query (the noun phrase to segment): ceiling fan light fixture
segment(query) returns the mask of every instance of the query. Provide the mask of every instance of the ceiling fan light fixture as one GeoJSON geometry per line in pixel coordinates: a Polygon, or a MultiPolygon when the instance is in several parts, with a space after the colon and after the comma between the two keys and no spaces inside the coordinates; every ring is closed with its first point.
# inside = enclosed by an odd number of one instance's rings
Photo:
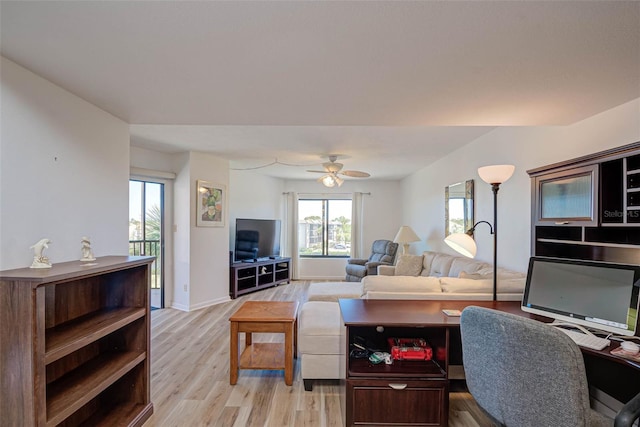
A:
{"type": "Polygon", "coordinates": [[[329,188],[337,186],[339,187],[345,182],[340,176],[359,178],[365,178],[370,177],[370,174],[366,172],[351,170],[343,170],[343,164],[336,162],[337,156],[332,154],[329,158],[330,162],[326,162],[322,164],[324,171],[316,170],[307,170],[307,172],[324,174],[322,177],[316,180],[329,188]]]}
{"type": "Polygon", "coordinates": [[[329,187],[330,188],[335,186],[337,184],[336,183],[333,176],[329,174],[328,174],[323,177],[320,180],[325,187],[329,187]]]}

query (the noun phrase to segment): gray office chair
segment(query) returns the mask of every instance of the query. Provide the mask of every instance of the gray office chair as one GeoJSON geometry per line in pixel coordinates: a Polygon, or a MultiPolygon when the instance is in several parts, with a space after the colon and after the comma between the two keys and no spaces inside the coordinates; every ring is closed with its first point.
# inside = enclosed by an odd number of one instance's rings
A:
{"type": "MultiPolygon", "coordinates": [[[[470,306],[463,310],[460,321],[462,340],[463,362],[468,389],[478,404],[497,425],[512,427],[567,427],[614,426],[614,421],[591,409],[584,363],[580,349],[573,341],[561,332],[548,325],[516,315],[474,306],[470,306]]],[[[615,427],[630,426],[640,414],[640,393],[626,404],[615,420],[615,427]]]]}

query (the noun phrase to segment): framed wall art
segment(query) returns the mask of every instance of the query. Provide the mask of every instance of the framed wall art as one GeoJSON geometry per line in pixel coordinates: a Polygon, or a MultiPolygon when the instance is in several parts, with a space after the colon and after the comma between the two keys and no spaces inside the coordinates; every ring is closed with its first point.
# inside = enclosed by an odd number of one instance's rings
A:
{"type": "Polygon", "coordinates": [[[196,199],[197,203],[196,210],[196,225],[199,227],[223,227],[225,224],[226,208],[226,186],[221,184],[216,184],[201,180],[197,180],[196,193],[196,199]]]}

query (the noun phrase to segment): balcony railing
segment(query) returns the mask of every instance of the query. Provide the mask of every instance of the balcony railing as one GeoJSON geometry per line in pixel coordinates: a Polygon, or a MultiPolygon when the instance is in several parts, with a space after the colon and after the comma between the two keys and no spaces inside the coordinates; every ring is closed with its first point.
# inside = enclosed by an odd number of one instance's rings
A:
{"type": "Polygon", "coordinates": [[[155,256],[156,258],[151,266],[151,289],[160,289],[161,287],[162,270],[160,248],[161,250],[160,240],[129,240],[129,255],[134,256],[144,255],[149,256],[155,256]]]}

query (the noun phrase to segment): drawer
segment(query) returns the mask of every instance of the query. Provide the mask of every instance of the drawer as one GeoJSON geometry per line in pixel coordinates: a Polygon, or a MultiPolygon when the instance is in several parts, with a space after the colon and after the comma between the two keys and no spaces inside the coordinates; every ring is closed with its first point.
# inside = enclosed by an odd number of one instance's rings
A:
{"type": "Polygon", "coordinates": [[[448,381],[444,379],[439,380],[373,379],[348,379],[346,384],[347,426],[358,425],[382,425],[380,424],[427,426],[448,426],[448,381]]]}

